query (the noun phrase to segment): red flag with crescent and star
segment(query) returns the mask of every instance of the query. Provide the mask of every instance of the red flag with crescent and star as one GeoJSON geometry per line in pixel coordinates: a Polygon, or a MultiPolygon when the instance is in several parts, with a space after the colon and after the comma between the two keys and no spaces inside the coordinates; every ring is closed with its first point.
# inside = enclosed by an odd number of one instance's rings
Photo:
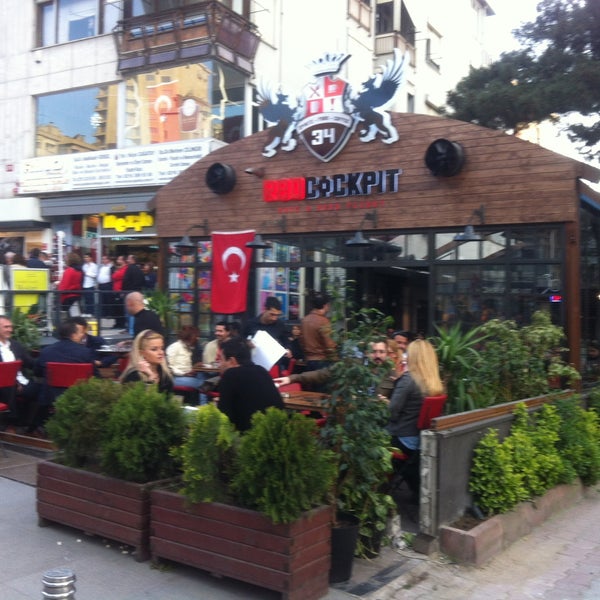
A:
{"type": "Polygon", "coordinates": [[[212,246],[213,268],[212,275],[211,308],[212,312],[222,314],[232,314],[246,311],[247,305],[247,298],[248,280],[252,253],[252,249],[246,247],[246,243],[254,238],[254,229],[235,232],[212,232],[212,246]]]}

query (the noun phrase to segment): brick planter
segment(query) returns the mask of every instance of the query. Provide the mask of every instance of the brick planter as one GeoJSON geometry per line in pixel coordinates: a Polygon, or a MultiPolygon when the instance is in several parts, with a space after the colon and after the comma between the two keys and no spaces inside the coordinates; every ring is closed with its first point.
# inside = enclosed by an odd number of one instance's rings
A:
{"type": "Polygon", "coordinates": [[[138,562],[149,560],[150,489],[158,483],[139,484],[128,482],[79,469],[68,467],[52,461],[38,463],[37,484],[37,509],[40,527],[52,522],[70,526],[91,534],[100,536],[133,546],[135,550],[134,555],[138,562]]]}
{"type": "Polygon", "coordinates": [[[468,531],[448,526],[440,527],[439,534],[440,550],[459,563],[480,566],[522,537],[526,535],[557,512],[578,502],[584,496],[584,489],[581,483],[567,485],[560,485],[548,491],[545,495],[530,502],[523,502],[509,512],[491,517],[468,531]]]}
{"type": "Polygon", "coordinates": [[[281,592],[283,600],[315,600],[328,594],[332,514],[331,507],[321,507],[307,512],[295,523],[274,525],[269,519],[257,512],[233,506],[216,503],[187,504],[184,497],[171,491],[156,489],[151,492],[151,530],[150,547],[153,560],[167,559],[281,592]]]}

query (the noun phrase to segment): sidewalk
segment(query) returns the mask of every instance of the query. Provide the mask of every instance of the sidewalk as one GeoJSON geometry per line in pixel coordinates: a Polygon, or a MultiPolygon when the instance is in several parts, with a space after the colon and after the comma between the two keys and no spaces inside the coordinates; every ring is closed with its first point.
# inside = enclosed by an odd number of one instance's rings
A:
{"type": "MultiPolygon", "coordinates": [[[[595,600],[600,598],[600,540],[597,523],[600,519],[600,486],[595,486],[581,502],[554,517],[481,568],[459,566],[439,557],[427,557],[408,550],[403,551],[386,548],[376,560],[355,560],[353,576],[349,582],[332,587],[324,600],[431,600],[517,600],[535,598],[547,600],[595,600]]],[[[6,458],[0,454],[0,494],[3,509],[0,514],[2,568],[0,578],[2,597],[11,600],[38,600],[41,596],[43,574],[50,569],[67,566],[75,572],[78,600],[253,600],[274,600],[280,597],[276,593],[232,580],[216,578],[207,573],[173,563],[161,569],[153,569],[149,563],[137,563],[128,553],[128,548],[58,525],[38,528],[35,507],[35,482],[36,464],[41,459],[8,450],[6,458]]]]}

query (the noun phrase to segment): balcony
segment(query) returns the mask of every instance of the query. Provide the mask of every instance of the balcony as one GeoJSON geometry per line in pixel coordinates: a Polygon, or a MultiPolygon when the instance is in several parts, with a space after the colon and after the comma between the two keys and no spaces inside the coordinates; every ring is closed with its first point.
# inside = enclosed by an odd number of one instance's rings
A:
{"type": "Polygon", "coordinates": [[[392,32],[376,35],[375,40],[375,56],[389,58],[392,56],[394,48],[398,48],[402,54],[409,52],[409,63],[413,68],[415,65],[415,47],[407,42],[406,38],[398,32],[392,32]]]}
{"type": "Polygon", "coordinates": [[[253,61],[258,45],[259,37],[254,25],[249,21],[220,3],[208,1],[193,4],[179,9],[131,18],[120,21],[114,31],[115,40],[118,56],[118,72],[123,73],[173,64],[214,59],[230,64],[247,74],[253,74],[253,61]]]}

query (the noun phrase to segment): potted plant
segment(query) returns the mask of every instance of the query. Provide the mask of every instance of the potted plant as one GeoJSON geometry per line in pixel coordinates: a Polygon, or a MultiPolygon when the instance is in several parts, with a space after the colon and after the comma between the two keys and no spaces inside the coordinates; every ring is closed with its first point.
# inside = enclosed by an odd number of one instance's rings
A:
{"type": "Polygon", "coordinates": [[[170,453],[171,447],[181,442],[185,424],[183,411],[154,388],[141,383],[120,386],[109,380],[91,379],[72,386],[56,400],[54,414],[46,424],[49,436],[59,450],[57,459],[38,464],[37,507],[40,525],[57,522],[133,546],[138,562],[149,558],[148,544],[150,508],[149,491],[159,480],[177,475],[176,460],[170,453]]]}
{"type": "Polygon", "coordinates": [[[241,436],[234,429],[228,418],[210,404],[199,408],[190,425],[186,440],[175,454],[182,460],[183,484],[180,489],[154,489],[152,495],[151,553],[155,560],[165,558],[279,591],[289,600],[307,600],[319,598],[327,593],[330,549],[331,507],[324,503],[334,475],[332,455],[319,444],[314,421],[298,414],[290,414],[275,408],[254,415],[251,428],[241,436]]]}
{"type": "MultiPolygon", "coordinates": [[[[387,491],[385,484],[391,471],[390,435],[384,430],[389,417],[387,404],[377,397],[375,389],[380,380],[388,374],[390,365],[378,365],[369,360],[370,342],[385,336],[388,319],[375,309],[362,309],[353,315],[351,326],[338,327],[335,335],[338,349],[338,359],[330,368],[331,395],[323,407],[328,416],[321,432],[322,442],[336,454],[337,474],[333,490],[336,512],[333,546],[337,549],[337,534],[344,535],[349,516],[359,521],[359,534],[355,552],[351,550],[346,557],[333,554],[332,583],[350,578],[353,554],[361,556],[375,556],[379,551],[379,544],[396,506],[387,491]]],[[[339,548],[348,548],[348,542],[342,542],[339,548]]]]}
{"type": "Polygon", "coordinates": [[[11,313],[10,317],[13,325],[13,330],[12,337],[30,351],[39,349],[41,342],[41,336],[37,321],[38,316],[34,313],[25,314],[18,308],[14,308],[11,313]]]}

